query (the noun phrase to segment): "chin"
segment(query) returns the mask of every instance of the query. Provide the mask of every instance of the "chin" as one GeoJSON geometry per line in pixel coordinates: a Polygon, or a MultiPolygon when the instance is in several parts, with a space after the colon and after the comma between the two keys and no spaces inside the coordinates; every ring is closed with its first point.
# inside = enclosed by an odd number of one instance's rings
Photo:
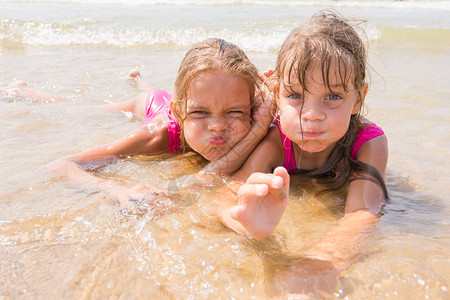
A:
{"type": "Polygon", "coordinates": [[[301,147],[302,151],[304,151],[310,153],[316,153],[321,152],[327,149],[327,147],[323,147],[322,145],[303,145],[305,146],[301,147]]]}
{"type": "Polygon", "coordinates": [[[214,161],[219,159],[228,152],[226,151],[218,151],[211,154],[211,153],[207,155],[202,155],[203,157],[209,161],[214,161]]]}

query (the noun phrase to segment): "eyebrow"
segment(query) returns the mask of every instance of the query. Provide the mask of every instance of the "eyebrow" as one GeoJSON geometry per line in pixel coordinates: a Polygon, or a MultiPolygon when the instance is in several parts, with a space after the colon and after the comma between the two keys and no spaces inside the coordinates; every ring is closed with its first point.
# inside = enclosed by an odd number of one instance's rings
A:
{"type": "Polygon", "coordinates": [[[191,108],[202,109],[207,108],[206,106],[195,104],[191,104],[186,106],[187,108],[191,108]]]}
{"type": "Polygon", "coordinates": [[[239,105],[236,105],[232,106],[226,108],[228,109],[245,109],[249,107],[250,107],[250,105],[238,104],[239,105]]]}
{"type": "MultiPolygon", "coordinates": [[[[285,83],[283,84],[284,88],[289,87],[291,88],[296,87],[302,87],[302,86],[297,80],[296,82],[290,83],[285,83]]],[[[333,84],[329,84],[330,87],[343,87],[347,85],[343,83],[335,83],[333,84]]],[[[323,85],[325,85],[324,82],[323,85]]]]}
{"type": "MultiPolygon", "coordinates": [[[[188,109],[210,109],[206,106],[197,104],[192,104],[185,107],[188,109]]],[[[250,107],[250,105],[238,104],[237,105],[226,107],[226,109],[235,109],[246,108],[250,107]]]]}

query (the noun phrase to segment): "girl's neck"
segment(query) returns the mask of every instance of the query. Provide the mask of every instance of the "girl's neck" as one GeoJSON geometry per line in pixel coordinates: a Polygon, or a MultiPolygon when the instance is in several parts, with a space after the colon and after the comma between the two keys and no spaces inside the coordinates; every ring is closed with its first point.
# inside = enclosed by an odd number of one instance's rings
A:
{"type": "Polygon", "coordinates": [[[324,150],[320,152],[310,152],[304,151],[296,144],[292,142],[295,157],[296,165],[297,169],[302,170],[307,170],[305,171],[313,170],[317,169],[325,165],[331,153],[335,146],[333,145],[324,150]]]}

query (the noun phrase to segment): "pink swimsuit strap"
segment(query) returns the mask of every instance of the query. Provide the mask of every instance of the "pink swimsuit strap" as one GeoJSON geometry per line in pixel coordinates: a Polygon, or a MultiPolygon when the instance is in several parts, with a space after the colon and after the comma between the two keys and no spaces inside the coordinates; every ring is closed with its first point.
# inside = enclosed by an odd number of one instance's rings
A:
{"type": "Polygon", "coordinates": [[[368,141],[376,137],[384,134],[383,130],[375,124],[373,123],[367,123],[358,133],[355,138],[354,142],[352,146],[350,155],[352,159],[356,160],[358,152],[363,144],[368,141]]]}
{"type": "Polygon", "coordinates": [[[161,112],[167,124],[169,137],[169,147],[168,152],[170,153],[179,152],[181,144],[180,137],[180,131],[179,124],[170,109],[170,101],[173,95],[163,90],[153,90],[148,93],[146,104],[146,116],[144,122],[147,123],[151,121],[154,117],[161,112]]]}
{"type": "Polygon", "coordinates": [[[293,150],[292,141],[288,138],[286,136],[281,129],[280,121],[279,120],[279,116],[276,116],[273,121],[272,123],[276,125],[278,128],[281,135],[282,141],[283,139],[284,155],[284,162],[283,167],[290,173],[295,173],[297,170],[294,151],[293,150]]]}

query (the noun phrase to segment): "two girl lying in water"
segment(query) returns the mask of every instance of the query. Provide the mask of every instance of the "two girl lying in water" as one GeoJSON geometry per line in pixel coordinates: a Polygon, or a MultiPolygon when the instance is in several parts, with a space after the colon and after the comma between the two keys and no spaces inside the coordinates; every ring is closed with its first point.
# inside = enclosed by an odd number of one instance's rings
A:
{"type": "MultiPolygon", "coordinates": [[[[275,280],[280,291],[296,293],[318,290],[336,280],[337,275],[358,252],[358,243],[376,224],[384,202],[388,197],[384,180],[388,156],[387,139],[381,129],[360,115],[368,89],[366,70],[367,55],[363,42],[353,27],[345,19],[329,13],[321,13],[314,16],[308,23],[297,28],[286,38],[279,52],[275,71],[266,78],[260,76],[257,69],[237,46],[220,39],[209,39],[193,46],[187,53],[180,66],[172,94],[165,91],[153,90],[125,103],[105,106],[104,109],[129,111],[145,117],[145,125],[119,140],[51,163],[50,168],[63,177],[82,185],[101,189],[116,197],[123,207],[130,207],[145,200],[148,193],[163,194],[167,192],[152,186],[129,187],[117,182],[96,177],[85,170],[86,166],[107,164],[131,155],[152,155],[189,150],[195,151],[210,162],[199,176],[209,173],[231,175],[238,183],[237,200],[223,201],[215,211],[224,225],[239,233],[262,240],[271,234],[284,214],[289,197],[290,172],[313,179],[327,190],[346,189],[345,216],[312,250],[293,267],[277,272],[275,280]],[[305,279],[318,274],[320,269],[320,280],[315,279],[312,285],[305,279]],[[271,103],[273,97],[278,113],[273,113],[271,103]]],[[[59,98],[39,92],[20,84],[13,87],[18,96],[27,96],[42,102],[59,102],[59,98]]]]}

